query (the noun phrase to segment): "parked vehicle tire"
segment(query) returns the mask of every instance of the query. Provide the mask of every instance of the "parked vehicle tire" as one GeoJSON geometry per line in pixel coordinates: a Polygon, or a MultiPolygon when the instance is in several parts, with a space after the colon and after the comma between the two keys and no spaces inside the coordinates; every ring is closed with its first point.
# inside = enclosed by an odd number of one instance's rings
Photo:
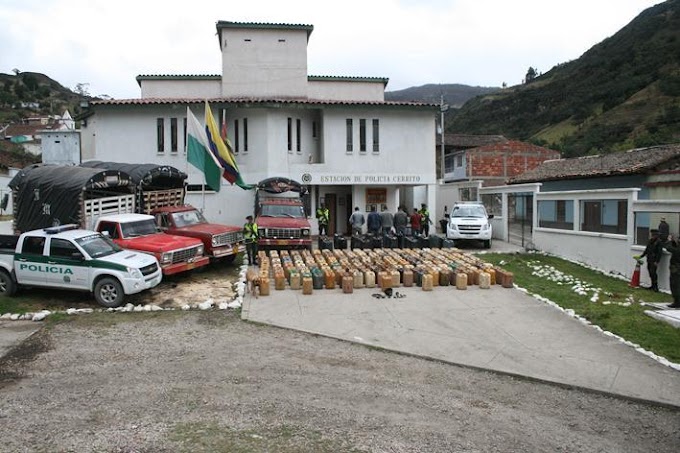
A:
{"type": "Polygon", "coordinates": [[[0,271],[0,295],[8,296],[12,296],[16,293],[17,289],[17,284],[12,278],[10,274],[3,270],[4,271],[0,271]]]}
{"type": "Polygon", "coordinates": [[[94,290],[94,299],[101,305],[108,308],[114,308],[120,306],[124,299],[124,292],[122,286],[118,280],[114,278],[107,277],[99,280],[96,284],[94,290]]]}
{"type": "Polygon", "coordinates": [[[486,240],[482,242],[484,242],[484,248],[489,249],[491,248],[491,245],[492,241],[490,240],[486,240]]]}

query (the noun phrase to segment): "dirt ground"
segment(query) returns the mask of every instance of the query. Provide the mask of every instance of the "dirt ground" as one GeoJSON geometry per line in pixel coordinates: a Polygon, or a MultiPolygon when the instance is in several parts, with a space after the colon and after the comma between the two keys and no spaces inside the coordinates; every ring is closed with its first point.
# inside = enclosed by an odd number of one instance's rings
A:
{"type": "Polygon", "coordinates": [[[320,337],[240,321],[237,311],[214,310],[210,311],[169,311],[146,313],[99,313],[77,316],[47,326],[0,361],[0,452],[19,452],[395,452],[677,452],[680,441],[680,411],[453,366],[320,337]]]}

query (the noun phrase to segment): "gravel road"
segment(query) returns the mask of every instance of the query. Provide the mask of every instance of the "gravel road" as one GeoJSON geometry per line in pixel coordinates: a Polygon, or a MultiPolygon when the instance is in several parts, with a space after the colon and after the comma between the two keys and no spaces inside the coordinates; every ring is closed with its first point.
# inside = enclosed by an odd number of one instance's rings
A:
{"type": "Polygon", "coordinates": [[[634,403],[629,401],[449,365],[286,330],[242,322],[235,311],[210,311],[97,314],[69,317],[66,321],[50,324],[0,361],[0,452],[14,452],[408,452],[677,452],[680,444],[680,411],[634,403]]]}

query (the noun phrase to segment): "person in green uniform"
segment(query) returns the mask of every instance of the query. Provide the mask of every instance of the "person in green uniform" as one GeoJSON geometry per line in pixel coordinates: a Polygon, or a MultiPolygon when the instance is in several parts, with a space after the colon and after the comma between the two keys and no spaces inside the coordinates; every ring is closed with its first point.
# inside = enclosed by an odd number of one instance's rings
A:
{"type": "Polygon", "coordinates": [[[425,203],[421,203],[421,208],[418,212],[420,215],[420,222],[421,234],[424,236],[429,236],[429,226],[432,222],[430,218],[430,214],[425,203]]]}
{"type": "Polygon", "coordinates": [[[257,224],[253,220],[253,216],[249,215],[246,217],[247,223],[244,225],[243,230],[246,247],[248,265],[257,265],[258,243],[258,237],[259,237],[257,224]]]}
{"type": "Polygon", "coordinates": [[[316,216],[318,221],[319,231],[319,235],[328,235],[328,228],[330,217],[329,209],[325,207],[322,203],[318,209],[317,207],[316,216]]]}
{"type": "Polygon", "coordinates": [[[669,279],[670,287],[673,298],[673,303],[667,306],[670,308],[680,308],[680,243],[674,235],[671,235],[670,239],[664,243],[664,249],[671,254],[669,267],[670,275],[669,279]]]}

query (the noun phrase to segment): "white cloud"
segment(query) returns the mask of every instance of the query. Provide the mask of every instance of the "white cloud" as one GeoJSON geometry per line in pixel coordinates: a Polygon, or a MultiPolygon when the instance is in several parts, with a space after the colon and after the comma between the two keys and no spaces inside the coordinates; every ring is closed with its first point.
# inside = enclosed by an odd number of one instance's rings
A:
{"type": "Polygon", "coordinates": [[[530,65],[544,72],[557,64],[577,58],[589,48],[619,30],[646,8],[658,2],[654,0],[575,0],[560,3],[535,0],[377,0],[367,1],[349,0],[333,5],[326,2],[295,0],[285,2],[270,0],[239,2],[208,0],[192,3],[175,1],[87,0],[5,0],[0,7],[0,72],[10,72],[13,68],[43,73],[72,89],[77,83],[89,83],[91,94],[107,94],[117,98],[139,97],[139,88],[134,78],[140,74],[218,74],[221,70],[219,48],[215,33],[215,23],[219,20],[308,24],[314,25],[308,48],[309,74],[384,77],[390,78],[389,91],[431,83],[460,83],[485,86],[520,83],[530,65]]]}

